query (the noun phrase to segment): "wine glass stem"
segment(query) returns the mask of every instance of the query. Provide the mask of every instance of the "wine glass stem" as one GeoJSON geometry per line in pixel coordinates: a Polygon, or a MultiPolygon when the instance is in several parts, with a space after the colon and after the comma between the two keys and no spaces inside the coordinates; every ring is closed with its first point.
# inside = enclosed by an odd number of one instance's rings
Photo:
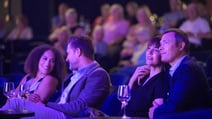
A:
{"type": "Polygon", "coordinates": [[[26,107],[26,99],[24,97],[23,101],[24,99],[23,111],[23,112],[27,112],[26,107]]]}
{"type": "Polygon", "coordinates": [[[125,119],[126,115],[126,107],[124,103],[123,110],[123,116],[125,119]]]}
{"type": "Polygon", "coordinates": [[[9,107],[8,110],[9,112],[12,111],[11,107],[10,98],[8,98],[8,103],[9,107]]]}

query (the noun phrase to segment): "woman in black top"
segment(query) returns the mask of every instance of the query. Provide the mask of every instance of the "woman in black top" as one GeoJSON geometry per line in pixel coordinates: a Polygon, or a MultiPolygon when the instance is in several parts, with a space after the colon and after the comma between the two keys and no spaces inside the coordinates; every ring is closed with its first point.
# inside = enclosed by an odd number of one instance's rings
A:
{"type": "Polygon", "coordinates": [[[126,107],[126,110],[127,116],[146,117],[148,117],[149,108],[153,106],[155,106],[159,105],[163,103],[164,89],[163,70],[163,64],[160,59],[159,44],[160,46],[160,38],[158,37],[154,37],[156,38],[151,39],[147,48],[146,53],[146,65],[138,67],[137,68],[131,78],[128,84],[130,86],[131,90],[131,99],[128,103],[126,107]]]}

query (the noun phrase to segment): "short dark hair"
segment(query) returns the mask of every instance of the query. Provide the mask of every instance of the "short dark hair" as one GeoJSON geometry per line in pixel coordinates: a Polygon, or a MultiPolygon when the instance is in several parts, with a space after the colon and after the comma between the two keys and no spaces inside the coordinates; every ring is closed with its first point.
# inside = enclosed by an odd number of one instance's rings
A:
{"type": "Polygon", "coordinates": [[[187,53],[189,53],[190,49],[190,45],[187,34],[181,30],[179,30],[181,29],[171,28],[167,30],[163,33],[163,35],[167,33],[173,32],[175,35],[176,46],[177,44],[178,46],[180,42],[184,42],[185,44],[184,51],[187,53]]]}
{"type": "Polygon", "coordinates": [[[68,45],[72,46],[70,47],[74,49],[75,49],[79,48],[84,56],[88,57],[86,58],[94,59],[94,48],[92,42],[92,40],[87,36],[73,36],[71,37],[70,37],[68,41],[68,45]]]}
{"type": "Polygon", "coordinates": [[[43,45],[41,45],[34,48],[32,50],[27,57],[26,61],[25,62],[24,69],[27,74],[32,77],[36,77],[38,70],[39,61],[44,52],[49,51],[47,50],[51,50],[54,53],[55,57],[55,65],[51,73],[49,74],[52,76],[58,79],[58,80],[60,84],[65,77],[66,71],[65,61],[61,54],[53,47],[49,45],[45,44],[43,45]]]}
{"type": "Polygon", "coordinates": [[[161,37],[162,36],[158,35],[156,36],[155,36],[149,40],[148,44],[148,48],[149,47],[153,45],[157,48],[161,47],[160,46],[160,43],[161,37]]]}

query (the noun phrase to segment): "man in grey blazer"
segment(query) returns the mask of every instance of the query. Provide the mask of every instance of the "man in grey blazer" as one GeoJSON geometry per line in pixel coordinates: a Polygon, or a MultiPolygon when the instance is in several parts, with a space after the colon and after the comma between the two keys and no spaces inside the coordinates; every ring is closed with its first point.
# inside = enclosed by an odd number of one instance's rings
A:
{"type": "Polygon", "coordinates": [[[67,56],[66,60],[69,64],[69,69],[73,71],[73,73],[65,80],[63,85],[64,89],[64,90],[60,98],[57,103],[48,103],[47,106],[51,108],[59,111],[64,113],[67,116],[76,116],[78,115],[80,111],[87,107],[91,107],[99,109],[104,100],[108,94],[109,92],[110,84],[110,80],[108,75],[106,71],[100,67],[100,65],[95,61],[93,59],[94,49],[93,51],[92,41],[86,37],[71,37],[68,43],[67,50],[67,56]],[[69,85],[66,83],[70,81],[69,85]]]}
{"type": "MultiPolygon", "coordinates": [[[[94,51],[93,47],[92,42],[88,37],[80,36],[74,36],[69,39],[67,49],[67,56],[66,60],[69,65],[69,69],[73,72],[64,80],[63,87],[63,91],[61,96],[57,102],[50,102],[45,105],[43,104],[40,105],[32,102],[26,102],[26,106],[27,110],[35,112],[35,116],[26,118],[39,119],[67,119],[78,116],[80,112],[89,107],[94,108],[100,109],[102,104],[109,92],[110,86],[110,79],[108,73],[102,68],[100,66],[94,59],[94,51]]],[[[23,104],[23,100],[17,99],[12,99],[11,104],[13,109],[19,109],[23,104]]],[[[36,97],[39,98],[39,96],[36,97]]]]}

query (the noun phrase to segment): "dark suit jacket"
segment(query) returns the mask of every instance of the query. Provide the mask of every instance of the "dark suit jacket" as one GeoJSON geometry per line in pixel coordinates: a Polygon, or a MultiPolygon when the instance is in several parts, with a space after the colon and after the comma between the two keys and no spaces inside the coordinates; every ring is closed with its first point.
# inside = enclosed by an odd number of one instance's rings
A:
{"type": "Polygon", "coordinates": [[[208,103],[209,90],[209,86],[204,72],[190,57],[186,56],[181,63],[174,73],[173,76],[169,81],[169,95],[167,101],[162,105],[155,109],[154,116],[154,118],[156,118],[167,114],[183,112],[185,111],[207,107],[208,103]]]}
{"type": "MultiPolygon", "coordinates": [[[[47,106],[59,111],[63,112],[66,116],[71,116],[73,117],[78,115],[78,113],[87,107],[100,108],[102,104],[109,92],[110,86],[110,79],[108,74],[104,69],[100,67],[98,63],[96,63],[96,65],[90,68],[90,70],[83,76],[79,80],[73,87],[69,93],[69,95],[68,102],[64,104],[50,103],[50,101],[47,105],[47,106]]],[[[65,80],[67,80],[71,77],[69,77],[65,80]]]]}

